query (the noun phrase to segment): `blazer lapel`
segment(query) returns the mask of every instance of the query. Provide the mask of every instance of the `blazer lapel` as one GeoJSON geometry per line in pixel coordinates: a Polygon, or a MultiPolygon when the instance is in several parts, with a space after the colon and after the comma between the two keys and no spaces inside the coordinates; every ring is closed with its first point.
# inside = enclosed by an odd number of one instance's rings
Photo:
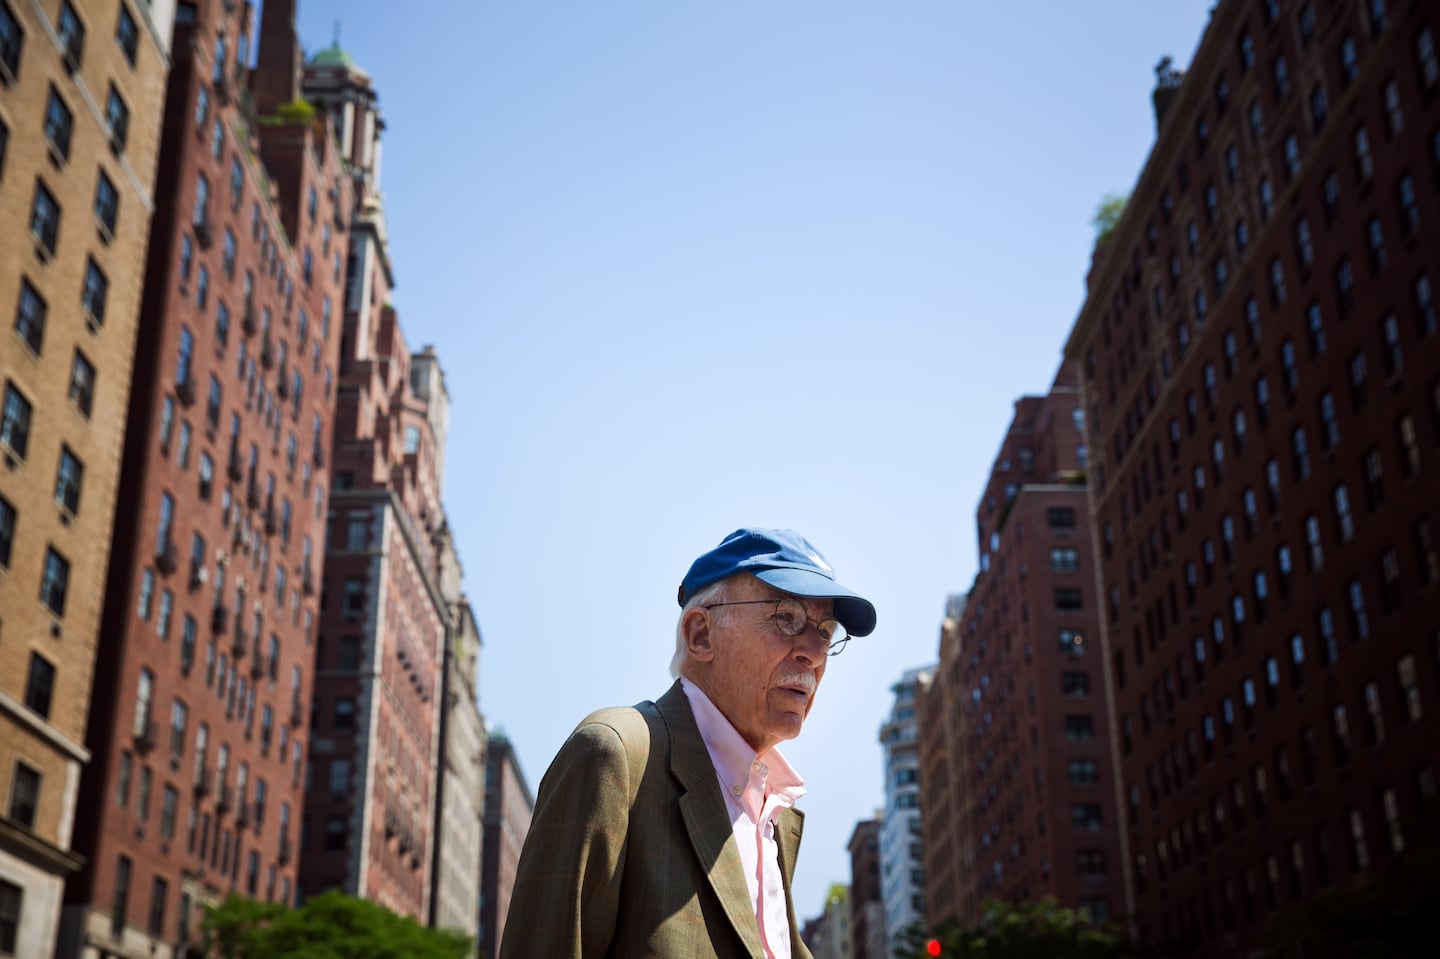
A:
{"type": "Polygon", "coordinates": [[[763,955],[763,947],[741,860],[733,839],[731,822],[711,761],[683,690],[678,681],[656,702],[670,732],[671,753],[670,760],[671,771],[682,788],[679,805],[694,850],[716,895],[732,925],[752,955],[763,955]]]}

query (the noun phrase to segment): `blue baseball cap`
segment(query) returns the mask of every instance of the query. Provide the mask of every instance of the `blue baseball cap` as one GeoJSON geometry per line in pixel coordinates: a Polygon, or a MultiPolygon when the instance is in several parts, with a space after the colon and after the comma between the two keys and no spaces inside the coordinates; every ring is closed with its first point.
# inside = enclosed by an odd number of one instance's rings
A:
{"type": "Polygon", "coordinates": [[[775,588],[792,595],[834,600],[834,615],[852,636],[865,636],[874,631],[877,613],[871,603],[835,581],[833,569],[814,546],[795,531],[744,527],[730,534],[716,547],[695,560],[678,589],[678,603],[682,606],[701,589],[732,575],[748,573],[775,588]]]}

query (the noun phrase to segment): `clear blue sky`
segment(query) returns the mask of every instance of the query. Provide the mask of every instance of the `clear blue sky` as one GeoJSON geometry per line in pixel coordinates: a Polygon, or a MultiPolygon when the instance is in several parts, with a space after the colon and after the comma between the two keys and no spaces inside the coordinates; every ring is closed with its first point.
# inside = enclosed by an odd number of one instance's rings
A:
{"type": "Polygon", "coordinates": [[[386,121],[383,182],[398,287],[394,296],[410,346],[437,346],[454,403],[444,496],[484,639],[480,704],[488,722],[511,735],[533,789],[568,731],[590,709],[656,697],[668,686],[678,582],[693,558],[740,525],[794,526],[825,552],[844,582],[875,601],[880,627],[833,662],[802,737],[783,750],[808,781],[806,834],[795,885],[801,915],[818,914],[830,883],[849,881],[846,843],[855,824],[883,803],[879,726],[901,672],[934,659],[946,594],[967,590],[976,571],[973,509],[1018,395],[1046,390],[1082,298],[1095,210],[1103,194],[1130,190],[1153,142],[1153,66],[1165,53],[1188,65],[1208,17],[1209,0],[1001,3],[930,0],[700,3],[687,0],[412,2],[302,0],[299,23],[308,53],[328,45],[339,17],[342,44],[375,79],[386,121]]]}

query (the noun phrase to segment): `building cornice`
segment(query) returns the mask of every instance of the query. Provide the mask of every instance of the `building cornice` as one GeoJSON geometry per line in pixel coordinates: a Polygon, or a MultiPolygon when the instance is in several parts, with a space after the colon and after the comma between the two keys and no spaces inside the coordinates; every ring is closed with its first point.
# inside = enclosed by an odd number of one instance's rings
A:
{"type": "Polygon", "coordinates": [[[83,746],[66,736],[12,696],[7,692],[0,690],[0,711],[10,715],[35,734],[79,763],[88,763],[91,757],[90,751],[83,746]]]}

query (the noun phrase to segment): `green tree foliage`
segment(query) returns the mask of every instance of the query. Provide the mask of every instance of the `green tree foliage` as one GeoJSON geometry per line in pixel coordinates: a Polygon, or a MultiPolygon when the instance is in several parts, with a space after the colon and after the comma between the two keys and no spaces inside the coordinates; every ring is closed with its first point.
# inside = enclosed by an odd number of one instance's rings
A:
{"type": "Polygon", "coordinates": [[[930,928],[914,926],[904,932],[899,956],[903,959],[930,959],[925,946],[931,938],[939,940],[943,959],[1122,959],[1136,954],[1126,937],[1113,926],[1097,927],[1074,910],[1063,908],[1051,897],[1037,902],[1019,904],[993,900],[985,903],[983,920],[978,927],[966,928],[950,919],[930,928]]]}
{"type": "Polygon", "coordinates": [[[1277,915],[1270,924],[1267,937],[1270,954],[1277,957],[1303,956],[1307,959],[1402,959],[1437,955],[1435,918],[1440,915],[1440,817],[1433,805],[1425,818],[1405,830],[1405,848],[1386,873],[1362,885],[1325,891],[1312,899],[1277,915]]]}
{"type": "Polygon", "coordinates": [[[1118,224],[1129,199],[1129,195],[1108,194],[1103,197],[1092,222],[1096,230],[1096,245],[1103,243],[1109,238],[1118,224]]]}
{"type": "Polygon", "coordinates": [[[232,895],[209,912],[202,927],[209,959],[463,959],[473,953],[471,939],[455,931],[426,928],[410,917],[401,917],[371,902],[330,891],[307,901],[296,909],[232,895]]]}

